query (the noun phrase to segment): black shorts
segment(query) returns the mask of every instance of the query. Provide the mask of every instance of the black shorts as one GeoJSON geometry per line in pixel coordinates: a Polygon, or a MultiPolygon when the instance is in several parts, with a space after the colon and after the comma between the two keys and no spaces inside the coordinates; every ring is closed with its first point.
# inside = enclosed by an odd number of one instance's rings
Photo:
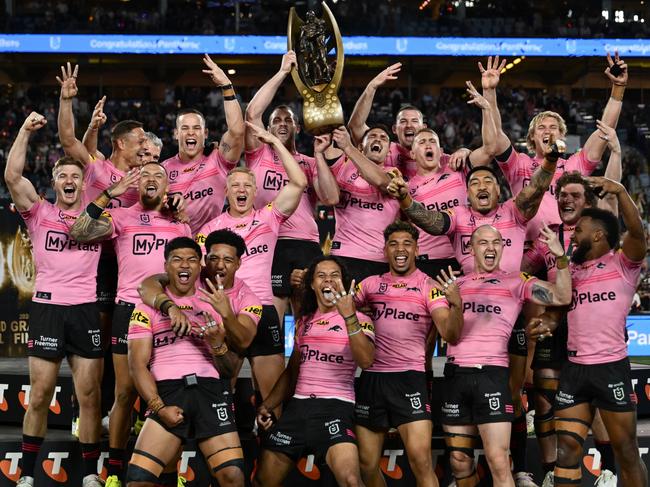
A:
{"type": "Polygon", "coordinates": [[[351,278],[352,279],[359,283],[364,279],[370,276],[383,274],[387,272],[389,268],[387,263],[347,257],[337,255],[338,258],[345,264],[351,278]]]}
{"type": "Polygon", "coordinates": [[[155,413],[151,413],[148,417],[160,424],[168,431],[178,437],[184,442],[188,439],[193,438],[199,440],[237,431],[235,419],[233,396],[230,390],[229,380],[197,377],[198,385],[187,387],[184,380],[164,380],[156,382],[158,394],[166,406],[179,406],[183,411],[183,422],[172,428],[167,427],[164,423],[155,413]]]}
{"type": "Polygon", "coordinates": [[[274,254],[271,273],[271,281],[274,296],[283,297],[291,295],[290,277],[293,270],[307,268],[315,258],[322,255],[320,244],[312,241],[293,239],[278,239],[274,254]]]}
{"type": "Polygon", "coordinates": [[[485,366],[481,368],[469,367],[461,367],[447,362],[444,371],[445,379],[442,394],[441,420],[442,424],[453,425],[474,425],[498,422],[511,422],[514,418],[514,408],[509,385],[509,371],[508,367],[490,366],[485,366]]]}
{"type": "Polygon", "coordinates": [[[276,309],[273,305],[263,305],[261,318],[258,324],[256,335],[246,352],[247,357],[265,356],[279,354],[284,354],[284,326],[280,322],[276,309]]]}
{"type": "Polygon", "coordinates": [[[636,410],[637,399],[632,386],[630,364],[628,358],[619,361],[592,365],[582,365],[567,361],[561,370],[559,387],[556,394],[554,406],[556,410],[569,408],[582,403],[588,403],[600,409],[618,412],[627,412],[636,410]]]}
{"type": "Polygon", "coordinates": [[[430,277],[434,279],[439,275],[441,270],[448,271],[448,267],[450,266],[455,270],[460,270],[460,266],[455,258],[449,259],[428,259],[426,255],[419,255],[416,259],[416,267],[430,277]]]}
{"type": "Polygon", "coordinates": [[[428,397],[427,383],[425,372],[415,371],[391,372],[371,372],[363,371],[356,384],[356,394],[355,415],[356,423],[372,430],[383,430],[419,420],[431,420],[431,409],[428,397]]]}
{"type": "Polygon", "coordinates": [[[115,306],[113,314],[111,332],[111,352],[115,354],[121,354],[126,355],[128,352],[128,332],[131,315],[135,305],[131,303],[119,300],[115,306]]]}
{"type": "MultiPolygon", "coordinates": [[[[104,312],[111,313],[115,304],[118,276],[118,270],[117,257],[112,249],[106,250],[103,248],[98,265],[96,281],[96,293],[97,303],[100,312],[104,312]]],[[[109,242],[104,242],[101,246],[109,245],[113,245],[109,242]]]]}
{"type": "Polygon", "coordinates": [[[513,329],[508,344],[508,353],[512,355],[521,356],[526,357],[528,349],[527,344],[527,339],[525,331],[525,319],[523,313],[520,313],[513,329]]]}
{"type": "Polygon", "coordinates": [[[68,355],[75,355],[86,358],[102,358],[104,354],[102,340],[102,335],[98,311],[96,303],[88,303],[76,305],[61,305],[31,302],[27,355],[51,359],[62,358],[68,355]]]}
{"type": "Polygon", "coordinates": [[[328,450],[331,446],[341,443],[356,443],[354,431],[354,404],[336,399],[300,399],[294,398],[290,400],[277,423],[272,427],[263,443],[263,448],[285,454],[295,462],[302,456],[313,453],[319,461],[324,461],[328,450]]]}
{"type": "Polygon", "coordinates": [[[547,337],[540,341],[536,342],[534,355],[531,367],[533,370],[544,369],[551,369],[560,370],[567,361],[567,352],[568,330],[566,319],[563,318],[551,337],[547,337]]]}

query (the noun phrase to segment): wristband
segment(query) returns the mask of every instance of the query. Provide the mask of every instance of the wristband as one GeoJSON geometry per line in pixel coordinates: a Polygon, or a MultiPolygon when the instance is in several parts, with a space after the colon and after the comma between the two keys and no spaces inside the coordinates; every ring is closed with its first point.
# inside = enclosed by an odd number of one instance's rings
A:
{"type": "Polygon", "coordinates": [[[147,402],[147,405],[149,409],[155,413],[158,413],[161,409],[165,407],[165,405],[160,396],[156,395],[147,402]]]}
{"type": "Polygon", "coordinates": [[[236,98],[234,89],[232,84],[230,83],[231,84],[224,85],[220,87],[222,89],[222,93],[224,100],[228,101],[235,100],[236,98]]]}
{"type": "Polygon", "coordinates": [[[211,347],[211,351],[213,356],[218,357],[225,355],[228,351],[229,350],[227,345],[225,342],[223,343],[217,347],[213,346],[211,347]]]}
{"type": "Polygon", "coordinates": [[[569,263],[569,258],[565,253],[561,256],[556,258],[556,268],[559,269],[563,269],[568,267],[569,263]]]}
{"type": "Polygon", "coordinates": [[[100,217],[104,210],[105,209],[93,202],[90,202],[87,206],[85,211],[91,218],[96,220],[100,217]]]}
{"type": "Polygon", "coordinates": [[[351,333],[348,333],[349,338],[350,337],[355,335],[361,332],[362,330],[361,326],[360,328],[359,326],[356,330],[351,333]]]}
{"type": "Polygon", "coordinates": [[[109,193],[108,189],[106,189],[101,193],[105,196],[110,200],[113,198],[111,194],[109,193]]]}
{"type": "Polygon", "coordinates": [[[344,321],[346,321],[353,318],[357,318],[357,316],[355,312],[353,315],[351,315],[343,317],[344,321]]]}
{"type": "Polygon", "coordinates": [[[166,316],[170,316],[168,314],[169,310],[174,304],[172,300],[168,298],[159,304],[160,308],[159,309],[162,314],[166,316]]]}
{"type": "Polygon", "coordinates": [[[161,293],[157,295],[156,295],[153,302],[153,308],[156,309],[160,310],[160,305],[157,303],[158,299],[162,299],[161,304],[165,299],[169,299],[167,295],[165,293],[161,293]]]}

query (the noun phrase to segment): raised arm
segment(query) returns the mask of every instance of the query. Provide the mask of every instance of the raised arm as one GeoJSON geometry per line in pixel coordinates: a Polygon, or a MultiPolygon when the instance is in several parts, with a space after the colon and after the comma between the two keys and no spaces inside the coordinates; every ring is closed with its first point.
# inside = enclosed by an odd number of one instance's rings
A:
{"type": "Polygon", "coordinates": [[[99,131],[104,124],[106,123],[107,117],[103,110],[104,105],[106,100],[106,96],[103,96],[97,103],[93,112],[90,123],[83,137],[82,141],[88,152],[88,153],[98,159],[104,159],[104,155],[98,151],[98,137],[99,131]]]}
{"type": "MultiPolygon", "coordinates": [[[[605,71],[605,74],[612,83],[611,94],[603,112],[601,120],[606,125],[610,127],[616,128],[621,111],[624,94],[628,80],[628,73],[627,66],[619,57],[616,51],[614,60],[607,52],[607,58],[608,66],[605,71]],[[610,70],[616,65],[614,73],[610,70]],[[621,72],[616,72],[618,67],[621,72]]],[[[601,158],[607,145],[607,141],[602,139],[600,131],[598,127],[590,136],[585,143],[583,149],[589,161],[599,161],[601,158]]]]}
{"type": "Polygon", "coordinates": [[[314,180],[314,189],[319,200],[323,205],[333,206],[339,203],[340,189],[336,180],[325,158],[325,152],[331,144],[331,135],[322,135],[314,137],[314,156],[316,163],[317,176],[314,180]]]}
{"type": "Polygon", "coordinates": [[[358,318],[354,299],[355,289],[355,280],[352,280],[349,290],[346,292],[342,282],[339,278],[337,281],[337,291],[335,295],[335,305],[339,314],[344,320],[348,335],[349,345],[355,362],[360,368],[365,369],[369,368],[373,363],[375,355],[375,347],[374,343],[366,333],[371,334],[374,338],[374,328],[371,330],[363,329],[358,318]]]}
{"type": "Polygon", "coordinates": [[[222,89],[224,110],[227,126],[227,130],[222,136],[219,145],[219,150],[225,159],[231,162],[235,163],[239,161],[244,145],[245,127],[241,107],[235,93],[234,89],[230,80],[221,68],[205,53],[203,60],[206,67],[202,72],[208,74],[215,85],[222,89]]]}
{"type": "Polygon", "coordinates": [[[645,258],[647,249],[645,231],[639,210],[627,191],[622,184],[603,177],[587,177],[586,179],[593,188],[600,188],[600,197],[609,193],[616,195],[619,211],[623,219],[627,231],[623,239],[622,250],[626,257],[631,260],[637,262],[645,258]]]}
{"type": "MultiPolygon", "coordinates": [[[[496,141],[494,148],[497,155],[503,153],[511,146],[511,142],[503,130],[501,117],[497,103],[496,89],[500,80],[500,75],[502,70],[506,64],[505,58],[499,64],[499,56],[493,57],[489,56],[487,62],[485,69],[480,61],[478,67],[481,74],[481,80],[483,95],[488,101],[490,105],[493,122],[495,126],[497,134],[496,141]]],[[[475,166],[487,165],[492,161],[485,158],[476,157],[476,161],[472,161],[475,166]]]]}
{"type": "Polygon", "coordinates": [[[569,259],[566,255],[563,247],[559,240],[557,233],[553,231],[546,225],[543,225],[539,239],[548,246],[549,250],[556,258],[556,276],[555,283],[539,280],[535,280],[532,285],[532,292],[531,301],[536,304],[547,306],[564,306],[570,304],[572,297],[572,292],[571,275],[568,267],[569,263],[569,259]]]}
{"type": "MultiPolygon", "coordinates": [[[[599,136],[605,140],[610,151],[610,155],[605,172],[604,177],[620,183],[622,176],[622,152],[620,143],[615,129],[606,125],[602,121],[597,121],[597,126],[601,134],[599,136]]],[[[618,201],[616,196],[608,193],[604,198],[597,201],[597,207],[610,211],[618,216],[618,201]]]]}
{"type": "Polygon", "coordinates": [[[4,177],[13,202],[16,207],[19,211],[27,211],[38,201],[39,197],[36,190],[31,182],[23,176],[29,139],[31,133],[43,127],[47,122],[45,117],[35,112],[31,112],[22,125],[11,148],[8,156],[4,173],[4,177]]]}
{"type": "Polygon", "coordinates": [[[444,235],[451,225],[451,219],[447,213],[434,210],[429,210],[421,203],[416,201],[410,196],[408,186],[402,177],[398,175],[392,178],[387,188],[388,193],[399,201],[400,207],[410,220],[421,229],[432,235],[444,235]]]}
{"type": "Polygon", "coordinates": [[[374,97],[378,88],[391,80],[397,79],[397,75],[401,69],[401,63],[395,63],[385,69],[369,82],[367,86],[359,98],[350,117],[348,124],[354,143],[359,144],[368,127],[366,123],[371,110],[374,97]]]}
{"type": "MultiPolygon", "coordinates": [[[[359,171],[363,179],[383,192],[387,192],[387,187],[390,182],[390,176],[378,165],[370,160],[352,144],[350,136],[345,127],[341,126],[333,131],[332,136],[337,145],[352,162],[359,171]]],[[[390,142],[387,135],[382,131],[382,136],[385,136],[384,144],[388,145],[390,142]]]]}
{"type": "Polygon", "coordinates": [[[264,143],[268,143],[280,157],[281,160],[288,177],[288,182],[278,193],[274,201],[275,206],[279,211],[285,215],[292,215],[298,206],[303,193],[307,187],[308,182],[305,174],[293,156],[279,139],[262,128],[256,126],[249,122],[247,122],[248,129],[255,134],[258,139],[264,143]]]}
{"type": "Polygon", "coordinates": [[[59,139],[65,154],[70,156],[85,164],[92,162],[92,157],[82,142],[76,138],[72,101],[78,92],[76,81],[78,73],[78,65],[75,66],[73,70],[69,61],[66,66],[61,66],[62,78],[56,77],[61,87],[60,102],[57,122],[59,139]]]}
{"type": "Polygon", "coordinates": [[[556,146],[551,135],[547,144],[543,147],[544,153],[544,159],[541,165],[536,169],[531,178],[529,185],[524,187],[515,197],[515,203],[520,213],[528,220],[532,219],[536,214],[542,201],[544,195],[548,189],[556,170],[557,160],[563,151],[559,152],[557,146],[563,143],[559,140],[556,146]]]}
{"type": "MultiPolygon", "coordinates": [[[[481,131],[482,135],[482,146],[472,151],[469,155],[469,159],[473,166],[480,166],[488,164],[492,161],[497,154],[498,138],[498,131],[494,119],[492,107],[486,98],[479,93],[470,81],[466,81],[467,88],[467,92],[470,97],[468,104],[472,104],[481,109],[482,117],[481,131]]],[[[451,169],[458,169],[456,166],[451,169]]]]}
{"type": "MultiPolygon", "coordinates": [[[[246,109],[246,121],[251,123],[260,128],[264,128],[262,117],[265,111],[271,103],[277,91],[293,67],[297,66],[296,55],[294,51],[289,51],[283,55],[280,70],[261,87],[249,103],[246,109]]],[[[260,147],[261,143],[259,139],[251,132],[246,130],[246,150],[254,150],[260,147]]]]}
{"type": "Polygon", "coordinates": [[[113,232],[113,226],[112,219],[103,212],[106,207],[112,198],[122,195],[128,188],[136,182],[139,177],[139,169],[132,169],[122,178],[100,194],[94,201],[90,203],[79,216],[70,230],[70,235],[79,242],[94,242],[109,239],[113,232]]]}

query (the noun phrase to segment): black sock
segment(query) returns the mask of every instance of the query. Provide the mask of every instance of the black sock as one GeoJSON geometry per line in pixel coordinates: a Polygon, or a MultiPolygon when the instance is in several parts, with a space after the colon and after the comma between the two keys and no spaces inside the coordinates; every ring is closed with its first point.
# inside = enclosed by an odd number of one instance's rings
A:
{"type": "Polygon", "coordinates": [[[108,476],[114,475],[121,479],[123,475],[125,450],[117,448],[109,448],[108,470],[107,471],[108,476]]]}
{"type": "Polygon", "coordinates": [[[614,454],[613,450],[609,441],[602,442],[598,441],[595,441],[595,448],[599,451],[601,458],[601,470],[607,469],[616,474],[616,467],[614,454]]]}
{"type": "Polygon", "coordinates": [[[514,473],[526,471],[526,457],[527,435],[527,426],[525,412],[513,420],[510,443],[510,448],[513,465],[513,471],[514,473]]]}
{"type": "Polygon", "coordinates": [[[549,463],[542,463],[543,471],[544,469],[545,474],[549,472],[554,470],[556,463],[557,462],[551,462],[549,463]]]}
{"type": "Polygon", "coordinates": [[[98,460],[100,455],[100,443],[80,443],[82,454],[83,463],[84,477],[90,475],[97,475],[98,460]]]}
{"type": "Polygon", "coordinates": [[[36,437],[23,434],[22,441],[22,451],[21,472],[21,476],[25,476],[34,477],[34,470],[37,457],[44,439],[43,437],[36,437]]]}

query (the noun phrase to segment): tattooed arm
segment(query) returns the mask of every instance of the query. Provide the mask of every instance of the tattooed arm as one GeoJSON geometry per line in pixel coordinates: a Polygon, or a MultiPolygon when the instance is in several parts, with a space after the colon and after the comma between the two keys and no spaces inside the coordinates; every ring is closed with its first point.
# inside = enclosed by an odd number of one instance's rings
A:
{"type": "Polygon", "coordinates": [[[215,366],[219,372],[220,377],[223,379],[229,379],[233,378],[237,371],[237,369],[241,360],[238,355],[234,352],[229,350],[228,352],[221,356],[213,356],[213,362],[215,366]]]}
{"type": "MultiPolygon", "coordinates": [[[[544,160],[542,164],[533,174],[529,185],[525,187],[519,192],[515,198],[515,203],[520,213],[528,220],[532,219],[536,215],[544,195],[548,189],[556,170],[557,161],[560,154],[547,152],[544,160]]],[[[549,141],[548,149],[553,142],[549,141]]]]}
{"type": "Polygon", "coordinates": [[[532,284],[532,295],[530,300],[534,303],[546,306],[562,306],[570,304],[572,296],[572,289],[571,276],[569,268],[569,258],[564,254],[564,249],[559,240],[557,233],[553,231],[545,224],[541,230],[539,240],[547,245],[551,253],[555,256],[556,276],[555,283],[539,280],[534,280],[532,284]]]}
{"type": "MultiPolygon", "coordinates": [[[[111,218],[103,212],[98,218],[94,218],[88,214],[89,208],[86,208],[80,215],[75,222],[70,231],[72,238],[79,242],[91,242],[105,240],[109,238],[113,232],[113,224],[111,218]]],[[[100,212],[104,208],[99,208],[100,212]]],[[[96,204],[91,202],[91,205],[96,204]]]]}
{"type": "Polygon", "coordinates": [[[423,204],[414,200],[409,193],[409,189],[402,177],[398,175],[392,178],[386,189],[387,193],[397,199],[400,203],[400,207],[413,223],[426,232],[433,235],[442,235],[446,233],[452,223],[447,213],[426,209],[423,204]]]}

